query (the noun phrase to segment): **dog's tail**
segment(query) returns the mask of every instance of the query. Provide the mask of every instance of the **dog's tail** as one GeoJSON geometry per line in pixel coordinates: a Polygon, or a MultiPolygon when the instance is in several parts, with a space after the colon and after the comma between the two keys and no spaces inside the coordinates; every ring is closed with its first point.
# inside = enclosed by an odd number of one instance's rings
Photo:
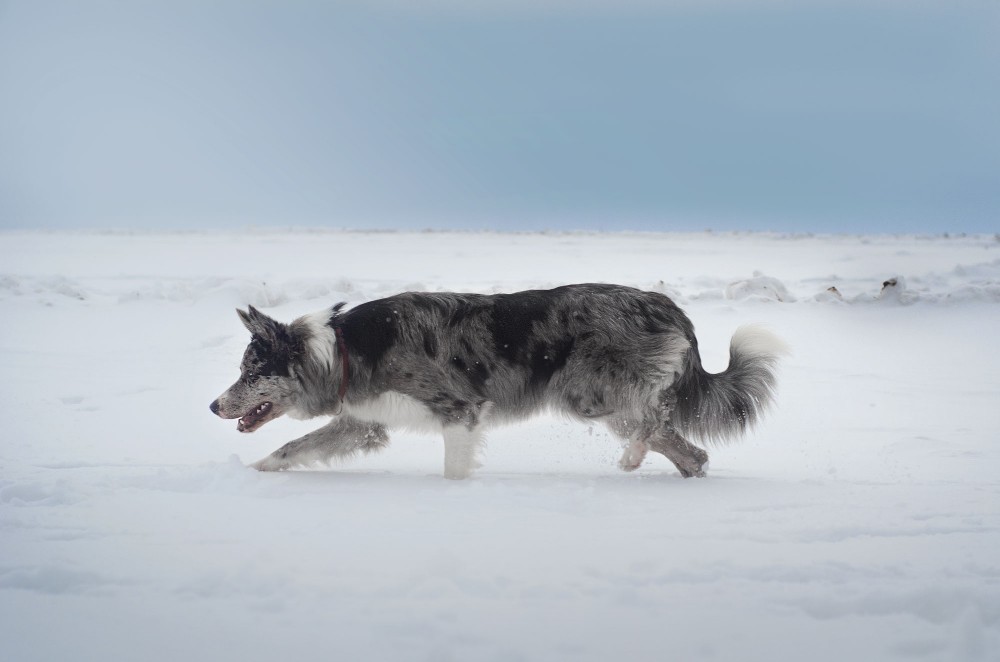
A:
{"type": "Polygon", "coordinates": [[[696,344],[690,347],[686,371],[677,380],[677,400],[671,421],[682,435],[704,441],[719,442],[739,436],[754,425],[773,400],[776,383],[776,369],[779,358],[789,351],[784,342],[769,331],[757,326],[744,326],[737,329],[730,342],[730,363],[724,373],[708,374],[702,367],[696,344]]]}

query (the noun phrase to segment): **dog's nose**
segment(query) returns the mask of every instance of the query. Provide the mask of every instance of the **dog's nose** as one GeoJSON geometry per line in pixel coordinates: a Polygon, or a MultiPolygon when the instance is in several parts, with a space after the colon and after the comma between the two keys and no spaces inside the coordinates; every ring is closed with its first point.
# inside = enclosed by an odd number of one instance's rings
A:
{"type": "Polygon", "coordinates": [[[219,403],[217,399],[210,404],[210,409],[212,413],[218,415],[219,409],[219,403]]]}

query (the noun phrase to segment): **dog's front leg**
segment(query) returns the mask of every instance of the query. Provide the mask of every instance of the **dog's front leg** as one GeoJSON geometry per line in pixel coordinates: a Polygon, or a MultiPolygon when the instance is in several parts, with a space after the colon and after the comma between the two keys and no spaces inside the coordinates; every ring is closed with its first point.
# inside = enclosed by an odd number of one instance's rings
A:
{"type": "Polygon", "coordinates": [[[465,426],[450,426],[443,429],[445,451],[444,464],[444,478],[458,480],[468,478],[474,470],[480,466],[477,457],[480,448],[483,442],[483,435],[481,430],[469,428],[465,426]]]}
{"type": "Polygon", "coordinates": [[[388,445],[389,439],[386,429],[380,424],[360,421],[346,416],[336,418],[323,427],[286,444],[268,456],[250,466],[260,471],[280,471],[299,466],[308,466],[321,462],[329,463],[333,458],[346,458],[361,452],[373,452],[381,449],[388,445]]]}

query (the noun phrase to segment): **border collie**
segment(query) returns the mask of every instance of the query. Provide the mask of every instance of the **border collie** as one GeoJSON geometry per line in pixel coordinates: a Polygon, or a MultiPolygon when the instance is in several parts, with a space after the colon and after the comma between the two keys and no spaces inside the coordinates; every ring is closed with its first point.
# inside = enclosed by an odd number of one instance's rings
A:
{"type": "Polygon", "coordinates": [[[240,379],[209,406],[212,412],[225,419],[239,419],[237,429],[248,434],[284,413],[297,418],[334,417],[326,426],[288,443],[252,466],[261,471],[277,471],[380,450],[389,444],[388,430],[394,428],[439,432],[444,438],[444,477],[461,480],[479,466],[477,459],[488,427],[516,421],[545,410],[558,411],[582,421],[604,423],[626,448],[618,465],[627,472],[637,469],[650,449],[667,457],[684,477],[703,476],[708,454],[689,440],[719,441],[740,435],[759,418],[774,396],[776,363],[786,349],[778,338],[758,327],[740,327],[731,339],[729,368],[714,375],[703,370],[691,320],[665,295],[616,285],[581,284],[509,294],[405,293],[344,309],[343,303],[284,325],[253,308],[236,312],[253,337],[242,359],[240,379]]]}

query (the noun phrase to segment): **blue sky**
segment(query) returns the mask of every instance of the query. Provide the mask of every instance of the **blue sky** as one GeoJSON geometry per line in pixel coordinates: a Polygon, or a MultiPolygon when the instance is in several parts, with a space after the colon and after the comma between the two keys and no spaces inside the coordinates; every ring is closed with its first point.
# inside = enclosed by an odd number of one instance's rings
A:
{"type": "Polygon", "coordinates": [[[0,1],[0,227],[235,228],[251,225],[355,227],[549,229],[743,229],[848,232],[1000,232],[1000,2],[966,0],[953,2],[725,0],[687,1],[458,0],[321,2],[123,1],[0,1]]]}

